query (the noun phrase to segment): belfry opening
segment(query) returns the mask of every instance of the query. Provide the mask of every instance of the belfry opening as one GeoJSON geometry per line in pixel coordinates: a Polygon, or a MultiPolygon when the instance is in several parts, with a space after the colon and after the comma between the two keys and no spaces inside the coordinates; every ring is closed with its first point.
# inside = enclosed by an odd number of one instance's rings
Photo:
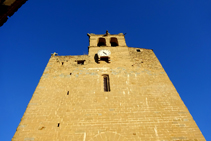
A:
{"type": "Polygon", "coordinates": [[[101,46],[106,46],[106,42],[105,38],[99,38],[98,44],[99,48],[101,46]]]}
{"type": "Polygon", "coordinates": [[[118,46],[118,42],[117,38],[113,37],[111,37],[110,42],[111,46],[114,47],[118,46]]]}

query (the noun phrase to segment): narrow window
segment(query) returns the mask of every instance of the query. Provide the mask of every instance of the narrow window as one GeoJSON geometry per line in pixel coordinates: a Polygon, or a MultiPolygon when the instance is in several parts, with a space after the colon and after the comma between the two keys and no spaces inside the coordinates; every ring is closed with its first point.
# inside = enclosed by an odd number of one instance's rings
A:
{"type": "Polygon", "coordinates": [[[141,52],[140,49],[135,50],[138,52],[141,52]]]}
{"type": "Polygon", "coordinates": [[[78,59],[77,64],[84,65],[85,60],[79,60],[78,59]]]}
{"type": "Polygon", "coordinates": [[[110,90],[110,86],[109,75],[103,75],[103,80],[104,90],[105,92],[109,92],[110,90]]]}
{"type": "Polygon", "coordinates": [[[69,95],[69,91],[67,91],[67,95],[69,95]]]}
{"type": "Polygon", "coordinates": [[[98,45],[99,46],[106,46],[106,42],[105,38],[99,38],[98,45]]]}
{"type": "Polygon", "coordinates": [[[57,127],[61,126],[60,125],[60,123],[58,123],[57,127]]]}
{"type": "Polygon", "coordinates": [[[62,66],[64,63],[65,62],[62,62],[62,66]]]}
{"type": "Polygon", "coordinates": [[[69,74],[72,75],[72,73],[69,74]]]}
{"type": "Polygon", "coordinates": [[[110,39],[110,42],[111,46],[116,47],[114,46],[118,46],[118,42],[117,38],[113,37],[110,39]]]}

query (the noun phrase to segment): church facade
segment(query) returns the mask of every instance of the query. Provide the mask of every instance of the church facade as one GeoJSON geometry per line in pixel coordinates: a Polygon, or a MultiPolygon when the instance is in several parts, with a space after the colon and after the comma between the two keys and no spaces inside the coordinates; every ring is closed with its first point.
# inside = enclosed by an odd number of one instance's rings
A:
{"type": "Polygon", "coordinates": [[[89,38],[89,51],[88,55],[72,56],[60,56],[55,53],[51,55],[50,59],[31,99],[12,140],[15,141],[101,141],[205,141],[205,139],[166,73],[161,64],[151,49],[127,47],[124,34],[109,34],[107,31],[106,34],[96,35],[98,34],[88,34],[89,38]]]}

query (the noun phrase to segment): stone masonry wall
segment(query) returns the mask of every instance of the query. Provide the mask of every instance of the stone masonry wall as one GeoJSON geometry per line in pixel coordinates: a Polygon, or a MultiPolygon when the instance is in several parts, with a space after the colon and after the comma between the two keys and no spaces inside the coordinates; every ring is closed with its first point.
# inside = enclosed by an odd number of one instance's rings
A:
{"type": "Polygon", "coordinates": [[[170,80],[152,50],[147,49],[124,47],[94,47],[89,49],[89,55],[73,56],[52,56],[48,63],[37,87],[29,103],[22,119],[12,140],[15,141],[90,141],[206,141],[170,80]],[[94,57],[99,49],[109,49],[111,52],[111,63],[96,64],[94,57]],[[104,92],[103,87],[103,74],[109,75],[111,92],[104,92]],[[85,60],[84,65],[77,64],[77,60],[85,60]],[[140,49],[140,53],[136,50],[140,49]]]}

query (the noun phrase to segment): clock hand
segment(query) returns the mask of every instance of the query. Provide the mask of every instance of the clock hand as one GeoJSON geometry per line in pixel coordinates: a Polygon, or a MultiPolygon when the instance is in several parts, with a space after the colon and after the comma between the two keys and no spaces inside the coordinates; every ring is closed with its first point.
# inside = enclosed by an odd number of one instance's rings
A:
{"type": "Polygon", "coordinates": [[[106,55],[108,55],[104,52],[102,52],[106,55]]]}

